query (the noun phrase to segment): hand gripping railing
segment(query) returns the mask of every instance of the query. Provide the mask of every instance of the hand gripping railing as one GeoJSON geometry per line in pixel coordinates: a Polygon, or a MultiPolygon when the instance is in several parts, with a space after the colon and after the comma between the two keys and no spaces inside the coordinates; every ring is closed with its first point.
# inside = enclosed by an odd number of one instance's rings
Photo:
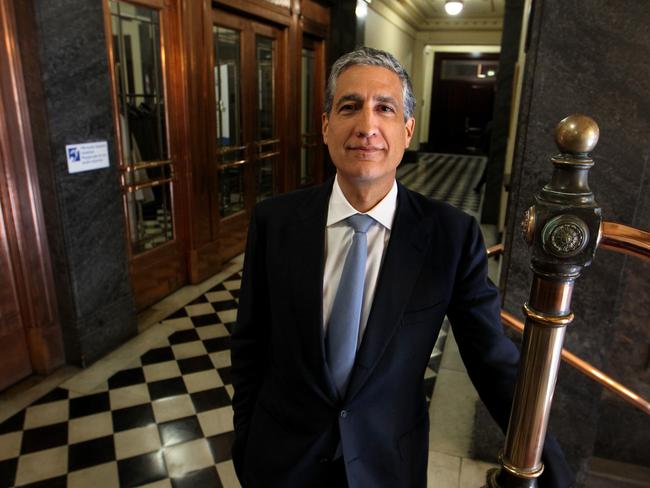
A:
{"type": "Polygon", "coordinates": [[[573,287],[583,268],[592,262],[601,230],[601,212],[588,185],[588,173],[594,163],[589,154],[597,144],[599,133],[598,125],[587,116],[573,115],[561,120],[556,129],[556,143],[561,152],[551,159],[554,169],[551,181],[535,196],[535,203],[526,213],[522,226],[525,240],[531,248],[531,266],[534,276],[528,302],[523,305],[526,318],[519,371],[504,449],[500,457],[501,468],[487,472],[487,484],[488,488],[537,488],[537,479],[544,469],[541,459],[553,394],[555,388],[566,326],[574,319],[570,309],[573,287]]]}

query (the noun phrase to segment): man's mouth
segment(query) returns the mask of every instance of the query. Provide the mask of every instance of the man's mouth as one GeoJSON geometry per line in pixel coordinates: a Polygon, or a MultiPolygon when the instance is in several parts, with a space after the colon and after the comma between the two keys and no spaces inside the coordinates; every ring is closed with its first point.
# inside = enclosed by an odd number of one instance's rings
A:
{"type": "Polygon", "coordinates": [[[350,150],[355,151],[362,153],[371,153],[381,151],[384,149],[382,147],[374,146],[350,146],[346,149],[350,150]]]}

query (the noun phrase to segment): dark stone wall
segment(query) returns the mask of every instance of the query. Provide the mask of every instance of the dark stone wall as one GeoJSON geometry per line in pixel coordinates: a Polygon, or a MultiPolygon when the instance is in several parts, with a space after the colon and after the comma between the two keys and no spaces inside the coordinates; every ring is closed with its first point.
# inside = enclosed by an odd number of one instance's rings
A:
{"type": "MultiPolygon", "coordinates": [[[[525,210],[533,201],[533,196],[550,178],[552,167],[548,157],[557,152],[553,138],[554,127],[561,118],[573,113],[584,113],[594,118],[601,128],[601,139],[593,154],[596,163],[591,173],[590,182],[605,219],[650,230],[650,96],[650,65],[643,61],[650,56],[650,38],[647,34],[650,12],[645,3],[632,0],[609,2],[605,0],[571,0],[560,2],[534,2],[529,51],[526,66],[507,220],[506,250],[501,283],[504,294],[504,308],[520,315],[521,304],[527,299],[531,281],[528,249],[520,237],[519,223],[525,210]]],[[[576,320],[568,327],[565,347],[648,397],[650,391],[650,375],[648,371],[648,346],[650,342],[650,268],[633,259],[601,250],[576,284],[573,303],[576,320]]],[[[579,472],[578,483],[583,483],[591,455],[650,466],[647,445],[650,434],[650,418],[602,393],[596,384],[563,365],[554,402],[550,427],[558,436],[572,465],[579,472]]]]}
{"type": "Polygon", "coordinates": [[[506,0],[501,45],[494,103],[492,131],[486,171],[486,186],[481,218],[481,223],[492,224],[498,224],[501,196],[501,191],[503,187],[504,170],[512,100],[515,67],[518,57],[519,43],[524,5],[524,0],[506,0]]]}
{"type": "Polygon", "coordinates": [[[328,71],[332,64],[342,55],[355,49],[363,39],[363,35],[359,36],[356,14],[356,0],[340,0],[333,3],[331,7],[331,22],[330,41],[328,47],[328,71]]]}
{"type": "Polygon", "coordinates": [[[129,278],[122,204],[115,147],[109,72],[106,49],[102,3],[83,0],[23,0],[19,11],[22,41],[20,47],[30,49],[21,55],[32,59],[25,74],[28,91],[43,101],[33,100],[30,104],[45,211],[67,360],[68,363],[86,366],[117,346],[136,333],[135,312],[129,278]],[[65,151],[66,144],[107,140],[111,164],[109,168],[69,175],[65,151]]]}

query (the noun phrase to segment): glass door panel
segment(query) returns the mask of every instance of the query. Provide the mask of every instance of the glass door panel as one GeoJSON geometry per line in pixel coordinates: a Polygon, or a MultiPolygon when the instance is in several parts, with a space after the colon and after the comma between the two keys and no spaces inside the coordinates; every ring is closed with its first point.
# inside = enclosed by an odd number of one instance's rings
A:
{"type": "Polygon", "coordinates": [[[275,124],[275,56],[275,40],[261,35],[255,35],[256,70],[257,80],[256,86],[257,119],[255,139],[256,153],[255,178],[256,186],[256,201],[260,201],[269,197],[275,193],[275,167],[280,153],[279,148],[280,140],[277,136],[275,124]]]}
{"type": "Polygon", "coordinates": [[[174,169],[168,146],[167,135],[160,24],[160,14],[158,10],[121,1],[110,0],[110,6],[116,90],[119,115],[118,131],[122,165],[122,184],[126,206],[129,239],[132,253],[137,254],[156,247],[174,239],[174,223],[172,215],[172,187],[174,176],[174,169]]]}
{"type": "Polygon", "coordinates": [[[219,202],[220,216],[225,217],[232,215],[245,209],[245,166],[248,162],[247,151],[243,136],[241,92],[242,85],[241,68],[241,32],[237,30],[219,26],[213,26],[214,60],[213,74],[215,87],[217,163],[219,174],[219,202]]]}

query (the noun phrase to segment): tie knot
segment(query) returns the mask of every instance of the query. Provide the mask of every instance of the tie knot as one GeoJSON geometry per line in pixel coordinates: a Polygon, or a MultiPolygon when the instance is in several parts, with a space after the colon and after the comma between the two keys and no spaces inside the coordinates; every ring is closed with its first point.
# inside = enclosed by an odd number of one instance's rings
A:
{"type": "Polygon", "coordinates": [[[370,227],[375,221],[373,218],[368,215],[362,214],[356,214],[347,218],[349,225],[354,229],[355,233],[366,233],[370,227]]]}

